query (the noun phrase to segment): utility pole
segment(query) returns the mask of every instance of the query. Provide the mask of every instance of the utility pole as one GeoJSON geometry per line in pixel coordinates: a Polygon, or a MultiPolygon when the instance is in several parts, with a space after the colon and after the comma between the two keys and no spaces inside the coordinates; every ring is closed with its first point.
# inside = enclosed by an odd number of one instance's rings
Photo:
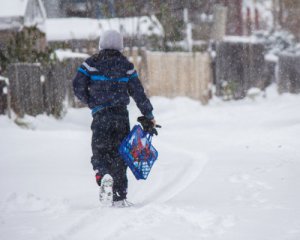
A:
{"type": "Polygon", "coordinates": [[[192,25],[189,21],[188,10],[187,8],[184,8],[183,15],[184,13],[185,32],[186,30],[185,36],[186,46],[186,50],[190,52],[192,52],[193,45],[192,32],[192,25]]]}
{"type": "Polygon", "coordinates": [[[283,0],[274,0],[272,1],[273,9],[273,28],[275,29],[279,29],[283,24],[283,10],[284,6],[283,4],[283,0]]]}
{"type": "Polygon", "coordinates": [[[211,33],[211,38],[216,41],[221,41],[226,34],[227,17],[228,13],[227,15],[228,8],[222,5],[218,4],[216,4],[213,9],[214,22],[213,25],[211,33]]]}

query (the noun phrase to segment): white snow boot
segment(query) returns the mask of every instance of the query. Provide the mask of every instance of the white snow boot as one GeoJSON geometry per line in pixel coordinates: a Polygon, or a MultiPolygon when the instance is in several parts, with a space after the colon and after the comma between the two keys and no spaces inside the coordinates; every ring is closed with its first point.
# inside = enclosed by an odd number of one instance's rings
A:
{"type": "Polygon", "coordinates": [[[130,202],[125,199],[124,200],[114,201],[113,200],[112,206],[118,208],[132,207],[134,204],[130,202]]]}
{"type": "Polygon", "coordinates": [[[109,174],[105,174],[102,179],[100,188],[99,197],[101,205],[106,206],[112,206],[113,194],[113,179],[109,174]]]}

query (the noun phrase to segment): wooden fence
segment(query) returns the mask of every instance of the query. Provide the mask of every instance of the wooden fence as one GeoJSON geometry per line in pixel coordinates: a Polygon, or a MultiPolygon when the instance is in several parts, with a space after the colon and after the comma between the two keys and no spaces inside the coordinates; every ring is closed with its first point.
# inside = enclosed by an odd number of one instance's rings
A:
{"type": "Polygon", "coordinates": [[[202,53],[198,52],[194,53],[180,52],[172,52],[168,53],[143,51],[139,53],[136,49],[127,54],[135,65],[138,70],[148,95],[153,96],[163,96],[168,97],[185,96],[196,100],[200,100],[203,104],[207,104],[211,96],[212,72],[211,59],[208,53],[202,53]]]}
{"type": "MultiPolygon", "coordinates": [[[[24,63],[12,64],[8,67],[9,89],[9,94],[3,93],[4,81],[0,82],[0,114],[5,114],[8,98],[12,109],[18,116],[22,117],[26,114],[34,116],[45,113],[60,117],[64,106],[77,107],[84,106],[74,97],[72,82],[78,67],[85,59],[69,59],[44,67],[38,64],[32,64],[24,63]]],[[[148,95],[153,96],[163,96],[172,98],[178,96],[186,96],[200,101],[205,105],[211,97],[211,89],[213,74],[211,59],[208,53],[202,53],[172,52],[168,53],[131,50],[126,49],[125,54],[134,64],[138,72],[148,95]]],[[[215,66],[215,74],[216,94],[223,97],[229,94],[235,99],[243,98],[250,87],[257,87],[263,89],[275,79],[275,64],[264,60],[264,50],[263,45],[259,44],[224,42],[218,44],[215,66]]],[[[279,92],[285,92],[300,93],[300,55],[283,54],[279,56],[278,77],[277,81],[279,92]]]]}
{"type": "Polygon", "coordinates": [[[45,68],[44,73],[45,78],[44,87],[44,97],[46,113],[51,114],[56,116],[60,116],[60,114],[63,109],[64,102],[70,107],[79,107],[83,105],[75,98],[72,85],[72,80],[76,73],[78,68],[84,60],[79,58],[73,58],[71,59],[67,59],[62,62],[58,62],[45,68]]]}
{"type": "Polygon", "coordinates": [[[270,81],[266,75],[267,69],[268,69],[265,61],[264,52],[264,45],[259,43],[237,42],[224,41],[218,44],[217,48],[216,65],[216,95],[236,99],[240,99],[244,97],[249,89],[253,87],[264,89],[270,81]]]}
{"type": "MultiPolygon", "coordinates": [[[[78,67],[85,60],[81,59],[68,59],[45,67],[38,64],[31,64],[25,63],[11,64],[8,69],[8,76],[10,84],[11,100],[11,108],[18,116],[22,117],[26,114],[34,116],[45,113],[60,117],[65,104],[74,107],[81,107],[82,105],[74,96],[72,85],[72,80],[76,73],[78,67]]],[[[151,96],[164,96],[168,97],[185,96],[198,100],[205,104],[209,101],[211,94],[210,88],[212,80],[211,60],[207,53],[169,53],[138,51],[134,49],[129,52],[125,52],[134,64],[139,73],[142,82],[147,92],[151,96]]]]}
{"type": "Polygon", "coordinates": [[[300,93],[300,55],[293,54],[289,54],[285,53],[286,54],[282,54],[279,56],[278,77],[278,91],[281,93],[287,92],[294,93],[300,93]]]}
{"type": "Polygon", "coordinates": [[[64,106],[64,102],[70,106],[75,107],[80,105],[74,96],[72,86],[72,80],[76,72],[77,67],[82,63],[83,59],[70,59],[63,62],[59,62],[43,67],[38,64],[18,63],[9,65],[8,70],[9,85],[11,101],[11,108],[19,117],[23,117],[25,114],[33,116],[40,114],[45,113],[60,117],[64,106]]]}
{"type": "Polygon", "coordinates": [[[21,117],[25,114],[35,116],[44,112],[43,91],[41,80],[42,70],[41,66],[38,64],[30,64],[25,63],[21,64],[13,64],[9,66],[8,70],[8,74],[10,81],[11,104],[11,108],[21,117]]]}

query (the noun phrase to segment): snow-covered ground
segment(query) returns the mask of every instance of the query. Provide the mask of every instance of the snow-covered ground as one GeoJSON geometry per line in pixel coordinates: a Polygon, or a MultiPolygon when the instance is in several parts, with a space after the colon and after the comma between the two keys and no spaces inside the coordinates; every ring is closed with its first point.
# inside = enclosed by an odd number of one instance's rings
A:
{"type": "MultiPolygon", "coordinates": [[[[63,120],[57,120],[44,116],[26,119],[31,129],[22,129],[11,122],[5,117],[0,117],[0,240],[67,240],[71,239],[150,240],[186,239],[233,240],[300,240],[300,232],[300,96],[292,95],[278,96],[272,87],[267,93],[267,98],[259,98],[254,101],[249,99],[235,102],[222,102],[215,99],[207,106],[185,98],[168,99],[156,97],[152,99],[157,119],[163,126],[154,142],[160,155],[147,181],[136,181],[129,171],[129,200],[135,203],[135,207],[120,209],[99,207],[98,192],[90,162],[91,149],[90,144],[91,133],[89,129],[91,117],[87,109],[76,110],[71,109],[63,120]]],[[[139,113],[133,103],[130,107],[132,125],[139,113]]]]}

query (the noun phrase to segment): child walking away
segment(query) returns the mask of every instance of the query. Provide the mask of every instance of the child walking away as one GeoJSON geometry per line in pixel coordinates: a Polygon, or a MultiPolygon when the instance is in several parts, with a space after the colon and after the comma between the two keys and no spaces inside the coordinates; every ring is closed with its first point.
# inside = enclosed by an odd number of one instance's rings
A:
{"type": "Polygon", "coordinates": [[[96,175],[96,181],[100,188],[100,200],[104,205],[127,206],[127,190],[128,182],[126,172],[127,167],[117,151],[123,139],[127,136],[130,131],[129,118],[127,109],[130,99],[130,95],[134,99],[137,105],[144,117],[144,125],[150,126],[149,132],[155,128],[155,121],[152,113],[153,108],[149,100],[145,94],[144,89],[132,64],[121,52],[123,48],[123,38],[121,34],[115,31],[111,30],[103,33],[100,38],[99,46],[100,52],[85,60],[79,68],[76,76],[73,81],[73,86],[75,94],[82,102],[88,105],[92,112],[93,120],[91,125],[92,135],[92,154],[91,162],[96,175]]]}

